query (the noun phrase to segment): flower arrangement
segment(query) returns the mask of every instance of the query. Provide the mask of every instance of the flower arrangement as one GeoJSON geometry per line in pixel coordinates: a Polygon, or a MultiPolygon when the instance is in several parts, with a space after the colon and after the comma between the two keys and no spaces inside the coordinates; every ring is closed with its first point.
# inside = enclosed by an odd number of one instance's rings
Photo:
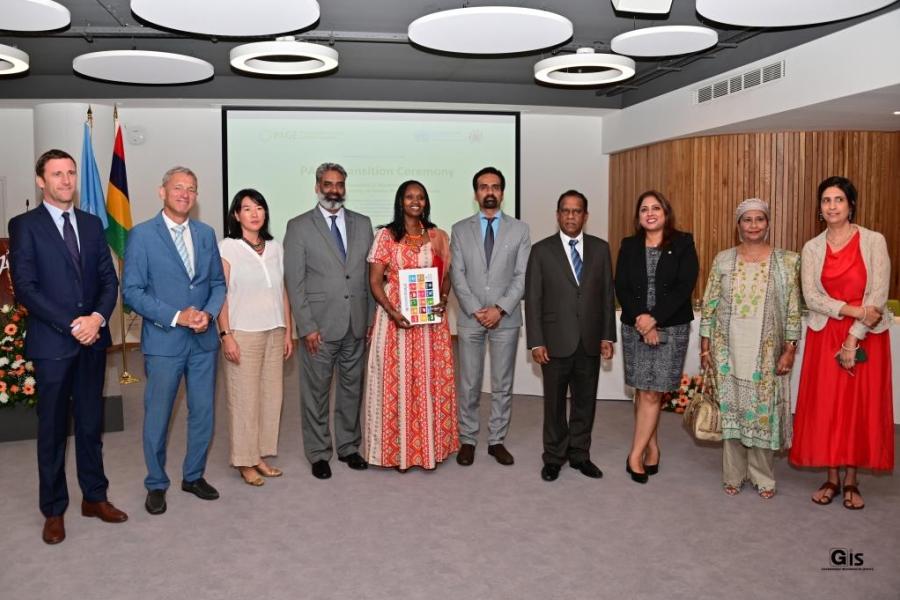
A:
{"type": "Polygon", "coordinates": [[[23,306],[16,304],[4,304],[0,309],[0,329],[2,329],[2,338],[0,338],[0,407],[22,404],[30,407],[36,404],[37,398],[33,364],[23,357],[27,310],[23,306]]]}
{"type": "Polygon", "coordinates": [[[662,397],[662,409],[668,411],[679,413],[684,413],[685,409],[693,397],[702,390],[703,384],[703,375],[698,375],[690,376],[683,372],[680,382],[678,390],[664,393],[662,397]]]}

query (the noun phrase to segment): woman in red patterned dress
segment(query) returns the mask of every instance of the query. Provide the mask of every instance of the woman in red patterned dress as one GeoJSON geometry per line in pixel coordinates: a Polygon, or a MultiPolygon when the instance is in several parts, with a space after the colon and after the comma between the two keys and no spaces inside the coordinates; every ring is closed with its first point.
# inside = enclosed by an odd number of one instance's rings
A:
{"type": "Polygon", "coordinates": [[[400,311],[399,270],[404,269],[436,267],[440,289],[425,304],[436,317],[445,317],[445,307],[450,290],[449,270],[450,256],[448,235],[429,221],[430,204],[426,188],[418,181],[406,181],[398,188],[395,199],[393,221],[378,230],[368,258],[370,265],[370,287],[378,305],[368,354],[365,395],[364,452],[369,465],[396,468],[402,472],[415,465],[430,470],[459,449],[453,356],[449,327],[445,318],[438,322],[412,325],[400,311]]]}
{"type": "Polygon", "coordinates": [[[890,341],[887,330],[894,317],[885,309],[890,279],[890,261],[884,236],[852,223],[857,210],[857,193],[852,183],[844,177],[830,177],[820,184],[818,190],[820,217],[828,225],[825,231],[805,244],[802,253],[802,287],[809,314],[790,462],[805,467],[828,467],[828,479],[812,496],[813,503],[828,505],[843,487],[843,506],[854,511],[866,506],[858,488],[857,469],[891,471],[894,459],[890,341]],[[839,479],[841,467],[846,471],[843,482],[839,479]]]}

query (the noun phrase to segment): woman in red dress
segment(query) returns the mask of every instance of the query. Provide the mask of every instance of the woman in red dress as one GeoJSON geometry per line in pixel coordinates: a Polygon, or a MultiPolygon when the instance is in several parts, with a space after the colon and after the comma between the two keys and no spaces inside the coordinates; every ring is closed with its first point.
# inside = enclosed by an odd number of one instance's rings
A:
{"type": "Polygon", "coordinates": [[[890,341],[887,331],[894,317],[885,307],[890,279],[890,261],[884,236],[852,223],[857,210],[857,192],[852,183],[844,177],[829,177],[818,186],[820,218],[827,224],[826,230],[805,244],[802,253],[802,287],[809,314],[790,461],[798,467],[828,467],[828,479],[812,496],[813,503],[828,505],[843,487],[843,507],[854,510],[862,509],[865,504],[858,488],[857,469],[891,471],[894,459],[890,341]],[[840,468],[845,468],[844,480],[840,480],[840,468]]]}
{"type": "Polygon", "coordinates": [[[405,181],[397,190],[394,209],[394,220],[378,231],[368,258],[370,265],[370,285],[377,307],[368,356],[365,395],[364,452],[369,465],[396,468],[402,472],[413,466],[432,469],[459,448],[456,396],[451,337],[444,307],[450,291],[449,269],[450,256],[448,235],[429,221],[430,203],[424,186],[416,181],[405,181]],[[400,311],[399,270],[436,267],[438,273],[439,295],[432,288],[422,292],[417,304],[427,323],[413,324],[400,311]]]}

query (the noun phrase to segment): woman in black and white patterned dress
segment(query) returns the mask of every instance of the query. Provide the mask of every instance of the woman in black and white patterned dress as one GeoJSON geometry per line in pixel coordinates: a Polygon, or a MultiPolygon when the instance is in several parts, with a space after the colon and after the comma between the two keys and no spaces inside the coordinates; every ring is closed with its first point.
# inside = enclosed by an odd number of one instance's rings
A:
{"type": "Polygon", "coordinates": [[[618,255],[615,277],[616,293],[621,306],[622,338],[626,385],[635,388],[635,424],[632,445],[626,463],[626,470],[635,482],[646,483],[648,476],[658,472],[660,452],[657,435],[662,393],[678,388],[687,349],[693,312],[691,305],[691,296],[699,271],[698,257],[691,234],[675,230],[675,214],[670,204],[660,192],[648,191],[639,196],[635,212],[635,235],[623,239],[618,255]]]}

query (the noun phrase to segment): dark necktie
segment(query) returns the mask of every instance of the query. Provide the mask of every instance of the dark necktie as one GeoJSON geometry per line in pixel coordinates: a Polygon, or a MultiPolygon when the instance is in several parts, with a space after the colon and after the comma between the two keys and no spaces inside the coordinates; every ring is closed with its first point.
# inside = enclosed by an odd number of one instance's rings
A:
{"type": "Polygon", "coordinates": [[[346,262],[346,251],[343,239],[340,230],[337,225],[336,221],[337,219],[337,215],[330,215],[331,223],[331,231],[335,239],[336,244],[340,254],[342,261],[346,262]]]}
{"type": "Polygon", "coordinates": [[[578,243],[578,240],[569,240],[569,243],[571,251],[571,258],[577,280],[580,285],[582,275],[583,263],[581,256],[576,247],[578,243]]]}
{"type": "Polygon", "coordinates": [[[63,228],[63,238],[65,245],[77,268],[79,275],[81,270],[80,259],[80,252],[78,246],[77,237],[73,226],[70,221],[70,214],[67,212],[63,212],[62,215],[64,221],[63,228]]]}
{"type": "Polygon", "coordinates": [[[490,265],[495,239],[493,227],[493,223],[496,219],[496,217],[486,218],[487,222],[487,227],[485,232],[484,245],[486,264],[489,268],[490,265]]]}

